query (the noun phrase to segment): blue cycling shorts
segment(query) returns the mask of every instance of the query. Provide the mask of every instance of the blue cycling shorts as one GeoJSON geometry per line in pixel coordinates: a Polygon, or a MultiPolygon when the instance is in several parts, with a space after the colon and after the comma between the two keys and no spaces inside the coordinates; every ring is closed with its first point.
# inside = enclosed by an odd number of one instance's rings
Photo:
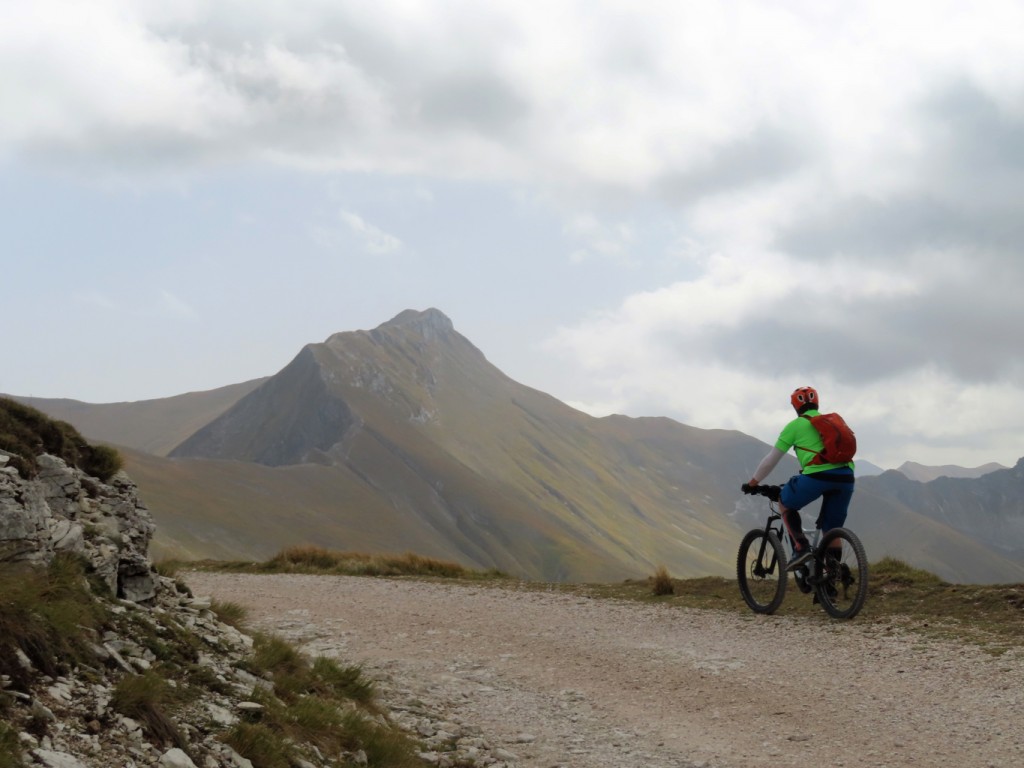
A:
{"type": "Polygon", "coordinates": [[[846,519],[850,502],[854,491],[853,470],[848,468],[842,468],[816,473],[795,475],[782,487],[780,501],[787,509],[798,511],[819,498],[823,499],[819,517],[821,530],[825,532],[844,525],[846,519]]]}

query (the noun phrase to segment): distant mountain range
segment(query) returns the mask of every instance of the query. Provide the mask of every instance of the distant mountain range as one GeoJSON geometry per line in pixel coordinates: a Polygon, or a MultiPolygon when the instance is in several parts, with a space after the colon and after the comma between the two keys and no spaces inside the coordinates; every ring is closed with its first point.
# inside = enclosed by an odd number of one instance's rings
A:
{"type": "Polygon", "coordinates": [[[990,463],[974,468],[966,468],[952,465],[934,466],[928,466],[908,461],[902,464],[897,470],[908,478],[920,482],[928,482],[942,477],[975,479],[999,470],[1004,470],[1008,468],[998,463],[990,463]]]}
{"type": "MultiPolygon", "coordinates": [[[[591,417],[505,376],[436,309],[404,312],[373,330],[340,333],[306,347],[277,375],[215,390],[150,401],[96,405],[67,400],[16,398],[77,427],[86,437],[117,445],[158,525],[153,551],[160,557],[239,559],[264,558],[289,545],[310,544],[345,550],[415,552],[537,579],[560,581],[606,581],[648,575],[660,564],[677,576],[732,574],[739,540],[746,529],[764,521],[765,506],[737,489],[768,449],[764,443],[736,431],[696,429],[665,418],[591,417]]],[[[941,479],[924,484],[893,470],[869,477],[862,470],[848,524],[860,533],[873,559],[890,554],[958,582],[1022,582],[1024,573],[1024,462],[971,479],[941,479]]],[[[775,478],[797,470],[790,457],[775,478]]]]}

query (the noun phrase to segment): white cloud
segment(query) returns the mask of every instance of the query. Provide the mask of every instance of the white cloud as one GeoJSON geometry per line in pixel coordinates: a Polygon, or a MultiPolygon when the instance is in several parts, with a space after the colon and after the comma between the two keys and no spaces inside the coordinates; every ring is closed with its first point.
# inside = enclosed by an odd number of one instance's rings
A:
{"type": "Polygon", "coordinates": [[[702,275],[662,289],[631,295],[616,308],[560,329],[545,345],[561,361],[579,364],[592,389],[606,394],[593,404],[576,406],[598,415],[612,410],[637,415],[670,414],[685,423],[708,428],[736,428],[772,443],[779,429],[791,416],[787,398],[794,387],[810,383],[821,390],[826,407],[845,408],[864,433],[862,449],[867,459],[894,466],[907,459],[907,445],[916,445],[915,461],[957,464],[969,456],[979,464],[994,460],[992,442],[1005,442],[1024,421],[1024,389],[1019,366],[1002,377],[966,383],[952,364],[937,365],[933,360],[960,354],[959,345],[976,350],[980,344],[937,328],[911,329],[897,311],[904,303],[929,297],[932,284],[952,280],[964,288],[965,263],[948,259],[926,273],[929,262],[877,265],[835,262],[810,265],[781,255],[761,254],[740,258],[711,256],[702,275]],[[925,353],[909,359],[901,352],[909,346],[929,345],[925,353]],[[880,308],[894,319],[883,325],[869,315],[880,308]],[[891,365],[884,350],[891,348],[897,360],[891,365]],[[863,353],[865,348],[881,356],[878,361],[863,353]],[[844,365],[858,375],[844,374],[844,365]]]}
{"type": "Polygon", "coordinates": [[[396,237],[387,233],[368,223],[359,215],[350,211],[341,211],[339,215],[341,219],[347,226],[360,240],[364,249],[368,252],[376,254],[383,254],[396,252],[402,248],[402,242],[396,237]]]}
{"type": "Polygon", "coordinates": [[[158,307],[160,311],[168,316],[179,319],[188,320],[194,320],[198,318],[198,314],[192,306],[176,295],[165,289],[160,291],[158,307]]]}
{"type": "Polygon", "coordinates": [[[2,139],[11,146],[87,155],[150,154],[156,163],[171,143],[197,165],[239,158],[265,158],[306,168],[421,172],[460,177],[484,176],[603,185],[642,193],[668,172],[698,172],[731,146],[766,128],[791,134],[808,150],[829,158],[824,181],[865,191],[895,188],[906,181],[901,172],[919,147],[908,110],[945,79],[966,77],[1009,109],[1019,110],[1024,55],[1012,31],[1021,27],[1022,9],[1015,3],[860,3],[832,9],[808,2],[782,6],[739,0],[708,5],[647,3],[624,15],[615,2],[553,3],[541,10],[525,3],[424,3],[384,2],[369,10],[361,3],[296,2],[287,13],[272,3],[166,4],[106,0],[87,4],[40,0],[19,5],[0,33],[6,124],[2,139]]]}
{"type": "Polygon", "coordinates": [[[116,304],[105,294],[94,291],[88,291],[84,292],[77,292],[73,295],[75,300],[87,306],[100,309],[106,311],[111,311],[116,309],[116,304]]]}
{"type": "Polygon", "coordinates": [[[155,299],[148,301],[140,301],[135,297],[130,289],[123,289],[127,293],[114,299],[110,294],[97,291],[87,291],[74,293],[74,298],[84,305],[109,313],[114,313],[138,320],[146,318],[158,317],[171,318],[182,320],[197,320],[199,315],[195,308],[177,295],[166,289],[157,290],[155,299]]]}
{"type": "Polygon", "coordinates": [[[632,227],[628,223],[603,221],[590,212],[575,215],[563,228],[564,233],[580,246],[570,254],[570,261],[575,264],[581,264],[594,258],[598,258],[621,264],[635,263],[631,253],[635,237],[632,227]]]}

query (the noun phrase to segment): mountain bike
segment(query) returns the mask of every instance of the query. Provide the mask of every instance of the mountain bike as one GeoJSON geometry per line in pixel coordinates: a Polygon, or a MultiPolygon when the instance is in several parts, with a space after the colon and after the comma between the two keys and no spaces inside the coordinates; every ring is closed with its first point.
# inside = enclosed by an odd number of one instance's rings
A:
{"type": "MultiPolygon", "coordinates": [[[[832,618],[849,619],[857,615],[863,606],[867,595],[868,567],[865,549],[856,534],[845,528],[832,529],[822,536],[819,519],[814,531],[804,530],[809,536],[814,554],[809,564],[793,572],[798,587],[805,593],[815,592],[815,599],[832,618]]],[[[788,581],[786,568],[788,561],[783,541],[787,542],[778,505],[781,486],[756,486],[749,493],[768,497],[770,513],[765,527],[752,529],[742,539],[737,558],[737,574],[740,592],[748,606],[756,613],[771,614],[779,608],[785,596],[788,581]]]]}

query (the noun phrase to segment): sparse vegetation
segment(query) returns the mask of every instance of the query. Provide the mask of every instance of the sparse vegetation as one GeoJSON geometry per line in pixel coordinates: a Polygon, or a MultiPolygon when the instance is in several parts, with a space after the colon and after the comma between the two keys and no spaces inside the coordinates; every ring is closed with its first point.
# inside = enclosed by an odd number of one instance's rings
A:
{"type": "MultiPolygon", "coordinates": [[[[914,568],[897,559],[885,558],[870,566],[869,594],[864,609],[855,619],[856,623],[917,632],[928,636],[976,643],[996,653],[1010,647],[1024,647],[1024,585],[968,585],[947,583],[929,572],[914,568]]],[[[672,579],[673,595],[655,597],[650,578],[638,581],[630,580],[616,584],[544,585],[545,590],[554,588],[571,593],[647,602],[655,599],[683,607],[729,610],[754,617],[740,597],[735,580],[716,577],[672,579]]],[[[832,622],[808,596],[791,589],[776,616],[804,616],[825,622],[832,622]]]]}
{"type": "Polygon", "coordinates": [[[870,566],[871,585],[876,592],[882,592],[900,587],[936,587],[949,586],[936,575],[924,570],[915,568],[904,562],[892,557],[887,557],[870,566]]]}
{"type": "Polygon", "coordinates": [[[367,707],[372,704],[375,693],[373,683],[364,675],[361,666],[342,666],[332,659],[324,657],[319,657],[314,660],[312,670],[314,679],[318,681],[319,690],[327,692],[331,695],[352,700],[367,707]]]}
{"type": "Polygon", "coordinates": [[[21,768],[23,765],[20,746],[17,732],[5,723],[0,720],[0,768],[21,768]]]}
{"type": "Polygon", "coordinates": [[[229,601],[220,601],[214,600],[211,604],[211,610],[217,617],[222,622],[238,629],[243,627],[247,618],[248,612],[245,607],[237,603],[229,601]]]}
{"type": "Polygon", "coordinates": [[[651,583],[652,593],[656,596],[674,595],[675,591],[674,584],[665,565],[659,565],[651,579],[651,583]]]}
{"type": "Polygon", "coordinates": [[[222,562],[206,561],[189,566],[209,569],[263,573],[298,573],[379,576],[414,576],[462,579],[488,579],[507,578],[497,570],[479,571],[467,568],[457,563],[425,557],[409,552],[399,555],[371,554],[335,551],[313,546],[302,546],[284,549],[268,561],[258,563],[252,562],[222,562]]]}
{"type": "Polygon", "coordinates": [[[77,557],[60,553],[47,568],[23,564],[6,564],[0,567],[0,674],[7,675],[17,684],[27,684],[29,673],[18,660],[18,653],[24,654],[34,666],[45,674],[55,677],[64,672],[70,664],[92,660],[93,656],[89,635],[110,619],[106,611],[92,596],[85,575],[85,566],[77,557]]]}
{"type": "Polygon", "coordinates": [[[34,477],[38,471],[37,456],[45,452],[59,457],[67,463],[105,482],[122,468],[122,458],[116,450],[107,446],[89,444],[73,426],[65,422],[51,419],[40,411],[8,398],[0,398],[0,448],[14,455],[10,462],[24,478],[34,477]]]}
{"type": "Polygon", "coordinates": [[[224,735],[224,740],[240,753],[250,759],[256,768],[284,768],[293,764],[299,755],[297,743],[309,743],[328,753],[363,751],[369,766],[390,767],[420,766],[414,743],[402,733],[385,727],[371,717],[379,713],[374,703],[374,687],[358,667],[343,667],[333,660],[321,657],[311,662],[286,641],[272,635],[256,634],[253,657],[244,665],[251,672],[274,682],[274,693],[256,690],[252,697],[264,707],[252,720],[238,723],[224,735]]]}
{"type": "Polygon", "coordinates": [[[171,715],[174,709],[185,702],[186,697],[181,689],[171,686],[167,680],[155,671],[150,670],[140,675],[129,675],[122,678],[114,688],[111,704],[115,710],[142,723],[148,733],[159,742],[182,748],[188,746],[171,715]]]}
{"type": "Polygon", "coordinates": [[[260,723],[241,722],[233,726],[222,739],[240,754],[248,757],[255,768],[290,768],[293,746],[283,734],[273,727],[260,723]]]}
{"type": "MultiPolygon", "coordinates": [[[[188,751],[188,742],[177,716],[205,690],[227,693],[233,686],[198,662],[203,640],[174,620],[171,613],[126,606],[116,612],[91,592],[82,560],[61,554],[47,567],[25,564],[0,566],[0,673],[9,677],[15,690],[31,690],[40,674],[56,678],[79,666],[78,675],[104,666],[95,656],[95,638],[108,629],[152,652],[156,660],[151,668],[139,674],[120,672],[110,698],[111,709],[139,722],[152,740],[188,751]]],[[[355,764],[355,756],[365,754],[368,768],[421,766],[415,743],[401,731],[381,721],[374,686],[361,670],[324,657],[311,661],[285,640],[271,635],[255,635],[253,654],[238,664],[273,685],[270,691],[258,686],[250,697],[264,705],[261,711],[223,731],[221,738],[259,768],[289,768],[312,756],[304,751],[316,748],[335,755],[350,755],[337,764],[355,764]]],[[[17,728],[7,723],[12,710],[9,698],[0,691],[0,768],[19,768],[24,764],[17,728]]],[[[232,603],[214,603],[210,608],[226,623],[244,626],[245,608],[232,603]]],[[[24,722],[21,728],[45,736],[48,723],[24,722]]]]}

